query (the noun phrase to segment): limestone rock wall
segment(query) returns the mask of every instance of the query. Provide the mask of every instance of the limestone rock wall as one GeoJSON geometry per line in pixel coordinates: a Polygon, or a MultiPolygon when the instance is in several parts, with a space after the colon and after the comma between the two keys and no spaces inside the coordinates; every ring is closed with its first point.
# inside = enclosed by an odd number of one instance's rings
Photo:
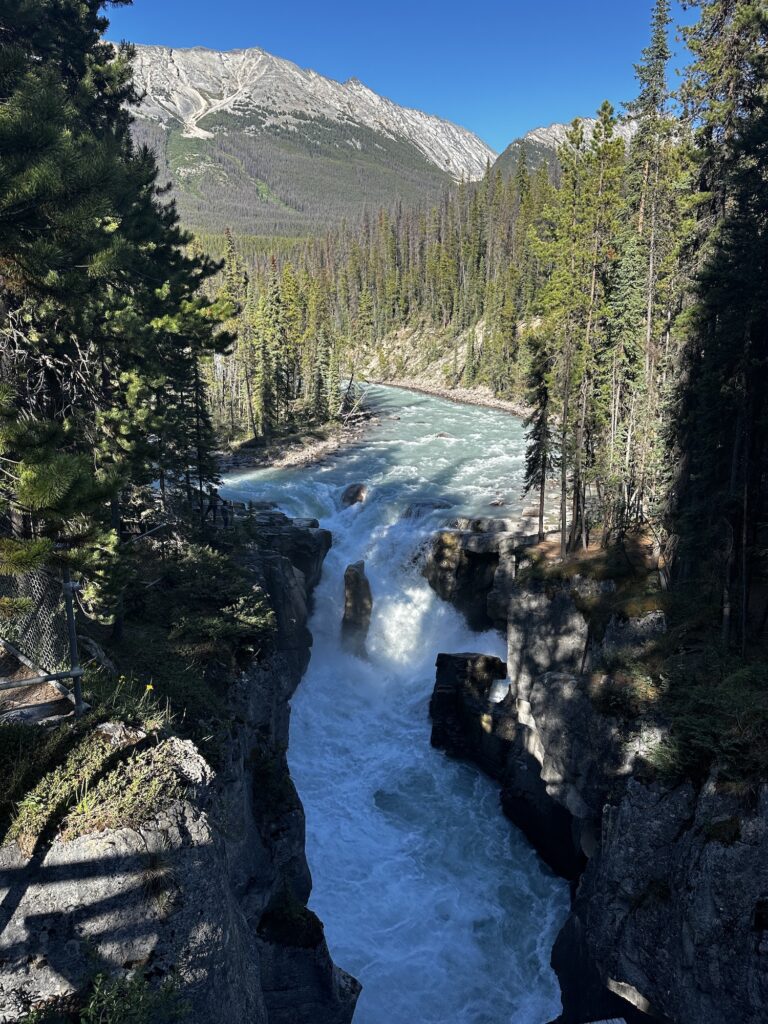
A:
{"type": "Polygon", "coordinates": [[[136,968],[157,979],[175,978],[195,1024],[218,1024],[224,1020],[257,1024],[349,1024],[360,985],[332,963],[318,919],[305,907],[312,884],[304,852],[304,815],[286,764],[290,699],[308,662],[311,640],[307,625],[307,605],[332,539],[326,531],[271,513],[261,548],[250,555],[251,569],[270,594],[278,623],[278,653],[244,674],[233,686],[230,698],[231,730],[215,773],[191,743],[178,741],[175,761],[184,783],[184,797],[139,829],[124,828],[66,841],[57,836],[30,859],[14,843],[0,849],[0,1020],[18,1021],[30,1004],[77,991],[97,972],[126,972],[136,968]]]}
{"type": "MultiPolygon", "coordinates": [[[[635,655],[664,625],[657,615],[609,624],[598,650],[572,596],[573,587],[519,585],[515,579],[515,562],[505,553],[503,533],[486,540],[498,558],[493,576],[479,572],[476,601],[486,605],[487,618],[497,623],[503,607],[508,637],[507,680],[500,682],[505,666],[480,654],[439,655],[432,705],[433,743],[451,755],[472,760],[500,782],[502,806],[553,869],[574,882],[573,909],[553,952],[553,964],[561,981],[564,1009],[556,1024],[577,1024],[614,1017],[636,1024],[653,1021],[669,1024],[757,1024],[768,1019],[768,791],[737,795],[711,778],[704,786],[662,784],[648,768],[648,752],[663,733],[664,723],[653,719],[629,721],[605,714],[590,694],[588,669],[597,656],[635,655]]],[[[446,551],[444,535],[438,535],[428,555],[425,573],[439,594],[465,608],[472,590],[472,573],[464,554],[472,531],[453,531],[446,551]]]]}

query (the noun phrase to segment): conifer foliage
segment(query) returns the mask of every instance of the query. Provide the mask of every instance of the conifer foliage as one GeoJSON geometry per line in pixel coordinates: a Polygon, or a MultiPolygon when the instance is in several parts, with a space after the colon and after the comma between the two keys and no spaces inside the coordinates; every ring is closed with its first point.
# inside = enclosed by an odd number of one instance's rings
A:
{"type": "Polygon", "coordinates": [[[634,128],[628,145],[616,111],[606,101],[592,127],[575,120],[559,153],[556,175],[543,164],[532,174],[522,154],[511,178],[492,168],[476,186],[463,182],[434,209],[381,211],[361,224],[251,263],[245,332],[253,339],[244,358],[249,369],[237,376],[226,359],[217,362],[223,415],[225,382],[235,380],[239,415],[230,422],[234,432],[249,424],[267,435],[271,425],[260,412],[268,397],[246,395],[250,376],[289,392],[274,414],[282,422],[303,402],[304,412],[321,419],[332,414],[338,367],[388,376],[399,369],[388,353],[398,332],[411,331],[448,370],[447,385],[488,385],[496,394],[531,405],[526,487],[545,501],[547,489],[557,487],[562,555],[587,542],[598,523],[603,542],[660,516],[666,493],[664,430],[678,342],[676,327],[686,296],[687,272],[683,257],[693,201],[688,133],[673,113],[669,84],[669,0],[656,0],[649,43],[637,66],[638,92],[624,119],[634,128]],[[290,282],[291,326],[283,325],[279,292],[290,282]]]}
{"type": "MultiPolygon", "coordinates": [[[[300,409],[321,419],[332,413],[338,369],[396,377],[403,361],[402,338],[414,338],[423,363],[441,359],[448,385],[484,385],[529,407],[525,490],[538,494],[542,533],[546,512],[559,518],[561,556],[598,539],[604,545],[639,527],[652,532],[665,552],[665,582],[688,583],[721,612],[723,637],[746,647],[768,620],[757,577],[765,549],[767,421],[768,197],[766,10],[765,0],[694,0],[701,18],[686,34],[693,60],[676,95],[671,91],[670,0],[654,0],[648,42],[636,66],[637,91],[620,117],[632,132],[618,132],[619,114],[603,103],[593,129],[574,121],[552,169],[543,164],[532,174],[523,156],[508,179],[495,167],[478,184],[461,183],[432,209],[393,209],[317,240],[278,249],[271,262],[258,254],[251,260],[250,306],[260,311],[251,329],[254,378],[268,365],[271,386],[286,390],[287,400],[276,404],[278,421],[300,409]]],[[[239,418],[256,423],[267,398],[257,397],[239,418]]]]}
{"type": "Polygon", "coordinates": [[[3,504],[3,550],[25,548],[34,556],[65,544],[81,564],[91,564],[114,603],[125,582],[122,528],[124,510],[141,490],[159,478],[164,496],[178,483],[200,504],[204,487],[214,477],[213,438],[201,366],[230,341],[217,327],[229,309],[226,300],[208,301],[199,288],[218,268],[205,257],[186,254],[187,237],[179,230],[176,214],[157,188],[155,162],[147,150],[133,146],[126,104],[134,100],[130,47],[114,48],[101,39],[107,25],[101,0],[66,0],[53,4],[30,0],[6,0],[0,20],[0,491],[3,504]]]}
{"type": "Polygon", "coordinates": [[[694,58],[683,95],[696,126],[696,150],[700,196],[696,241],[697,270],[693,289],[694,304],[687,322],[673,425],[677,471],[673,492],[672,526],[677,548],[676,575],[695,591],[708,590],[712,604],[720,604],[723,641],[736,641],[745,654],[751,638],[765,630],[768,608],[757,605],[759,570],[766,548],[768,445],[768,8],[762,0],[697,0],[701,20],[686,33],[694,58]]]}

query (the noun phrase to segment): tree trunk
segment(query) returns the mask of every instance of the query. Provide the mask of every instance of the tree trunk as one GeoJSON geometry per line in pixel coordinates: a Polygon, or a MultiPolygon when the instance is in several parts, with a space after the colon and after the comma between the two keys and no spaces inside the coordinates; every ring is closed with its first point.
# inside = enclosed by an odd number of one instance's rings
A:
{"type": "Polygon", "coordinates": [[[561,432],[561,491],[560,512],[561,520],[560,527],[561,533],[560,556],[564,560],[567,555],[567,438],[570,391],[570,374],[571,364],[570,341],[566,339],[567,352],[564,379],[563,406],[561,432]]]}

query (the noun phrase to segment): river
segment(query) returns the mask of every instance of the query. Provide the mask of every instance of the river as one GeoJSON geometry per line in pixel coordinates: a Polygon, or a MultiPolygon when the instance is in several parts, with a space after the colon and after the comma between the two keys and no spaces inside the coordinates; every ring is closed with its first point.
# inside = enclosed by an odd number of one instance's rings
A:
{"type": "Polygon", "coordinates": [[[293,701],[289,762],[307,817],[307,853],[314,884],[310,905],[325,923],[328,944],[335,961],[363,982],[354,1024],[545,1024],[560,1012],[559,990],[549,962],[552,943],[568,911],[568,886],[545,869],[519,832],[501,814],[497,786],[473,768],[451,760],[431,748],[428,709],[437,652],[479,651],[505,657],[505,639],[497,633],[473,634],[456,611],[438,599],[421,576],[413,558],[424,540],[448,515],[495,513],[488,503],[499,495],[505,499],[504,516],[520,513],[524,442],[521,422],[508,414],[379,386],[368,391],[368,404],[379,416],[360,443],[313,467],[240,473],[228,477],[226,493],[233,498],[275,501],[288,515],[317,517],[335,538],[316,595],[310,627],[315,640],[310,667],[293,701]],[[369,642],[369,663],[341,651],[339,640],[345,566],[364,558],[375,599],[369,642]],[[420,519],[402,519],[405,508],[419,498],[445,498],[455,506],[420,519]],[[342,510],[339,498],[345,485],[362,481],[370,488],[366,503],[342,510]]]}

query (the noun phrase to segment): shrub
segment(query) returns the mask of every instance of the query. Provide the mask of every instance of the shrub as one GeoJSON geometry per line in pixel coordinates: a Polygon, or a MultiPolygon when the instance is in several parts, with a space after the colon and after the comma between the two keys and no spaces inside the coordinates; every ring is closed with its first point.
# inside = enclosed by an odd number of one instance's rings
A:
{"type": "Polygon", "coordinates": [[[181,1001],[175,987],[170,982],[160,987],[152,987],[143,976],[111,978],[99,974],[93,981],[92,991],[80,1015],[80,1024],[166,1024],[183,1019],[188,1009],[181,1001]]]}

